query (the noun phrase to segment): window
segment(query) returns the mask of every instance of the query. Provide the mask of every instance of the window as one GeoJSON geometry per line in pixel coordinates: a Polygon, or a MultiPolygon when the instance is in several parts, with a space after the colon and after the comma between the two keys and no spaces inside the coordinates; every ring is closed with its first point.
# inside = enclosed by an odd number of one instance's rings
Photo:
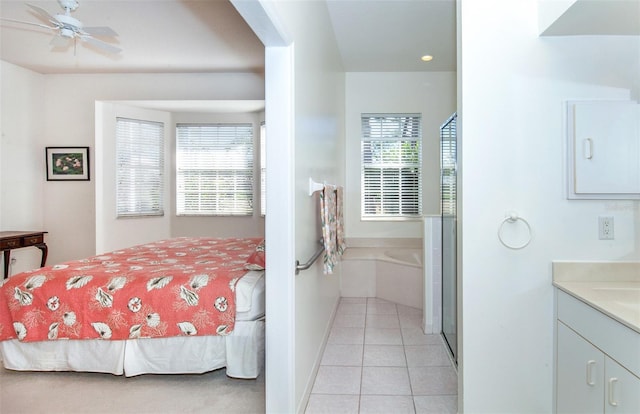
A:
{"type": "Polygon", "coordinates": [[[264,216],[266,215],[266,129],[264,121],[260,127],[260,175],[261,197],[260,205],[261,215],[264,216]]]}
{"type": "Polygon", "coordinates": [[[455,113],[441,128],[440,136],[441,142],[441,213],[445,216],[456,216],[456,198],[457,193],[456,184],[457,177],[456,168],[456,159],[457,155],[456,140],[456,132],[457,116],[455,113]]]}
{"type": "Polygon", "coordinates": [[[361,144],[362,160],[362,218],[386,218],[419,216],[422,212],[421,166],[422,162],[421,149],[421,116],[417,114],[363,114],[361,118],[362,126],[362,140],[361,144]]]}
{"type": "Polygon", "coordinates": [[[177,191],[177,215],[208,215],[231,216],[253,214],[253,129],[252,124],[177,124],[177,191]]]}
{"type": "Polygon", "coordinates": [[[117,217],[160,216],[164,214],[163,192],[164,184],[164,123],[124,118],[116,118],[116,204],[117,217]]]}

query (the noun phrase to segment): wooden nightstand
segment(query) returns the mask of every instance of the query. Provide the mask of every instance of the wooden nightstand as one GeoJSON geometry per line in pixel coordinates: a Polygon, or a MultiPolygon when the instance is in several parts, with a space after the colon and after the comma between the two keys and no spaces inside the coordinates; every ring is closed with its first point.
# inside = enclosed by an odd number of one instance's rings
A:
{"type": "Polygon", "coordinates": [[[4,254],[4,278],[8,277],[9,266],[10,262],[10,252],[14,249],[33,246],[41,250],[42,254],[40,267],[44,267],[46,261],[48,250],[46,243],[44,241],[44,235],[46,231],[37,232],[31,231],[0,231],[0,249],[4,254]]]}

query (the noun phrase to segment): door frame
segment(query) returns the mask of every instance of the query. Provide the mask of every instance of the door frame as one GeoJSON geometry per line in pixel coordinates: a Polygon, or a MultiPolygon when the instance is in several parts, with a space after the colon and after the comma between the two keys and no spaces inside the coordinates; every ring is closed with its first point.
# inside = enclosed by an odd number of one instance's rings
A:
{"type": "Polygon", "coordinates": [[[230,0],[234,6],[265,46],[265,120],[267,128],[266,153],[267,176],[266,181],[266,195],[267,213],[265,219],[266,259],[270,266],[266,270],[266,320],[265,337],[266,342],[265,359],[266,412],[295,412],[295,287],[294,168],[295,163],[294,148],[293,94],[294,88],[294,46],[283,28],[271,3],[260,0],[230,0]]]}

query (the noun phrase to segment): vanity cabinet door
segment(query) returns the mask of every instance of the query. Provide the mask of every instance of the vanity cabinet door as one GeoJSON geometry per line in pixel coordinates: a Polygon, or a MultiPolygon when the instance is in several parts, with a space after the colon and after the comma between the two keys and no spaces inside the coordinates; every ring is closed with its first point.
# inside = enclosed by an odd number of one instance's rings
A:
{"type": "Polygon", "coordinates": [[[604,396],[605,392],[604,381],[604,371],[605,357],[603,353],[558,320],[557,347],[557,390],[556,409],[557,413],[573,413],[580,414],[597,413],[602,414],[604,410],[604,396]]]}
{"type": "Polygon", "coordinates": [[[606,386],[605,413],[615,413],[636,414],[640,413],[640,379],[626,369],[610,358],[606,356],[605,377],[606,386]]]}

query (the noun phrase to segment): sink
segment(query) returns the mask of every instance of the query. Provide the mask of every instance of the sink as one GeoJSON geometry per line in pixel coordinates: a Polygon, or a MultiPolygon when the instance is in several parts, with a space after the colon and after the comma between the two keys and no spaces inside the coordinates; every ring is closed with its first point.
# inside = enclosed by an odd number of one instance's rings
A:
{"type": "Polygon", "coordinates": [[[618,302],[627,302],[636,303],[640,306],[640,287],[634,287],[594,287],[593,290],[603,296],[604,299],[612,300],[618,302]]]}
{"type": "Polygon", "coordinates": [[[595,287],[591,289],[603,300],[633,312],[640,312],[640,287],[634,286],[630,286],[626,287],[595,287]]]}
{"type": "Polygon", "coordinates": [[[553,286],[569,294],[630,328],[640,334],[640,261],[610,262],[571,262],[553,261],[553,286]]]}

